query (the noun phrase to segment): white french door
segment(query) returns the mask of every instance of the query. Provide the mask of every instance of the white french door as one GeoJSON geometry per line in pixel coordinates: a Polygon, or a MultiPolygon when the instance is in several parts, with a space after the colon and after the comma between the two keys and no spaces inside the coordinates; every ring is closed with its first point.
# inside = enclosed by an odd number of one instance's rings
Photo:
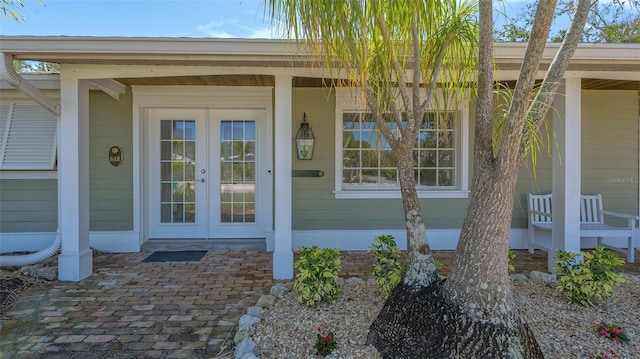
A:
{"type": "Polygon", "coordinates": [[[266,120],[266,111],[262,109],[159,109],[153,108],[148,111],[148,208],[149,238],[261,238],[266,236],[268,217],[268,167],[263,163],[268,155],[267,140],[256,135],[265,132],[266,120]]]}

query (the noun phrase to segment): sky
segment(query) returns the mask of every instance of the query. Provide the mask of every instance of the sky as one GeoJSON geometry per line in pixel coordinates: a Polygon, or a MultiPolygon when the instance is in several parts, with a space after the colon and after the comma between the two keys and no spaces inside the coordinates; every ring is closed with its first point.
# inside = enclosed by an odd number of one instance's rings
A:
{"type": "Polygon", "coordinates": [[[265,16],[262,0],[40,0],[24,0],[25,6],[23,10],[24,21],[18,22],[10,20],[0,19],[0,35],[77,36],[122,36],[169,37],[271,38],[275,36],[270,29],[270,22],[265,16]]]}
{"type": "MultiPolygon", "coordinates": [[[[0,35],[75,36],[182,37],[251,38],[277,38],[278,34],[271,30],[270,21],[265,17],[263,0],[24,0],[25,6],[23,10],[24,21],[17,22],[0,18],[0,35]]],[[[519,9],[522,4],[519,0],[505,0],[510,10],[519,9]]]]}

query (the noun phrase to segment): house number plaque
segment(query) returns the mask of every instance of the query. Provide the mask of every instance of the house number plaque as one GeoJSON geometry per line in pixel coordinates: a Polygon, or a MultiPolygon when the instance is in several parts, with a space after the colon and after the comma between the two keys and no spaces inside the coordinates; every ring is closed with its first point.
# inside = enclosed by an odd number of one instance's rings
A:
{"type": "Polygon", "coordinates": [[[122,149],[118,146],[113,146],[109,149],[108,160],[109,162],[112,166],[117,167],[121,165],[123,161],[123,153],[122,149]]]}

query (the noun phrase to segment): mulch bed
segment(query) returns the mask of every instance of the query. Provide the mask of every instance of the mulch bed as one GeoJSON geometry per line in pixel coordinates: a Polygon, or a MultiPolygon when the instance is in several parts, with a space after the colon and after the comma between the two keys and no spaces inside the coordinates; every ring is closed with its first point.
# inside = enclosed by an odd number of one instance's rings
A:
{"type": "Polygon", "coordinates": [[[0,318],[4,317],[4,316],[12,306],[17,298],[22,292],[35,285],[37,285],[43,282],[43,280],[24,276],[24,275],[17,270],[13,269],[0,268],[0,318]]]}

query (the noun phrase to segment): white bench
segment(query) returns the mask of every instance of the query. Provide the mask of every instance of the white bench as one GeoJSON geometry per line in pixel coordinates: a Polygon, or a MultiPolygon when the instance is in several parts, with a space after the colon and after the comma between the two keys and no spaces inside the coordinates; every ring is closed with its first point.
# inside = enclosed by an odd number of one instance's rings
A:
{"type": "MultiPolygon", "coordinates": [[[[600,194],[595,195],[581,195],[580,200],[580,237],[593,237],[597,238],[597,245],[602,246],[621,253],[626,254],[627,262],[634,263],[635,237],[635,229],[636,221],[639,217],[621,213],[603,210],[602,199],[600,194]],[[602,243],[603,237],[623,237],[628,239],[628,245],[626,249],[616,247],[602,243]],[[604,221],[604,215],[627,219],[629,224],[625,227],[619,227],[606,224],[604,221]]],[[[529,252],[533,253],[536,248],[549,252],[549,248],[535,241],[535,232],[538,230],[551,232],[552,228],[552,194],[546,194],[538,195],[534,194],[528,194],[528,230],[529,252]]]]}

